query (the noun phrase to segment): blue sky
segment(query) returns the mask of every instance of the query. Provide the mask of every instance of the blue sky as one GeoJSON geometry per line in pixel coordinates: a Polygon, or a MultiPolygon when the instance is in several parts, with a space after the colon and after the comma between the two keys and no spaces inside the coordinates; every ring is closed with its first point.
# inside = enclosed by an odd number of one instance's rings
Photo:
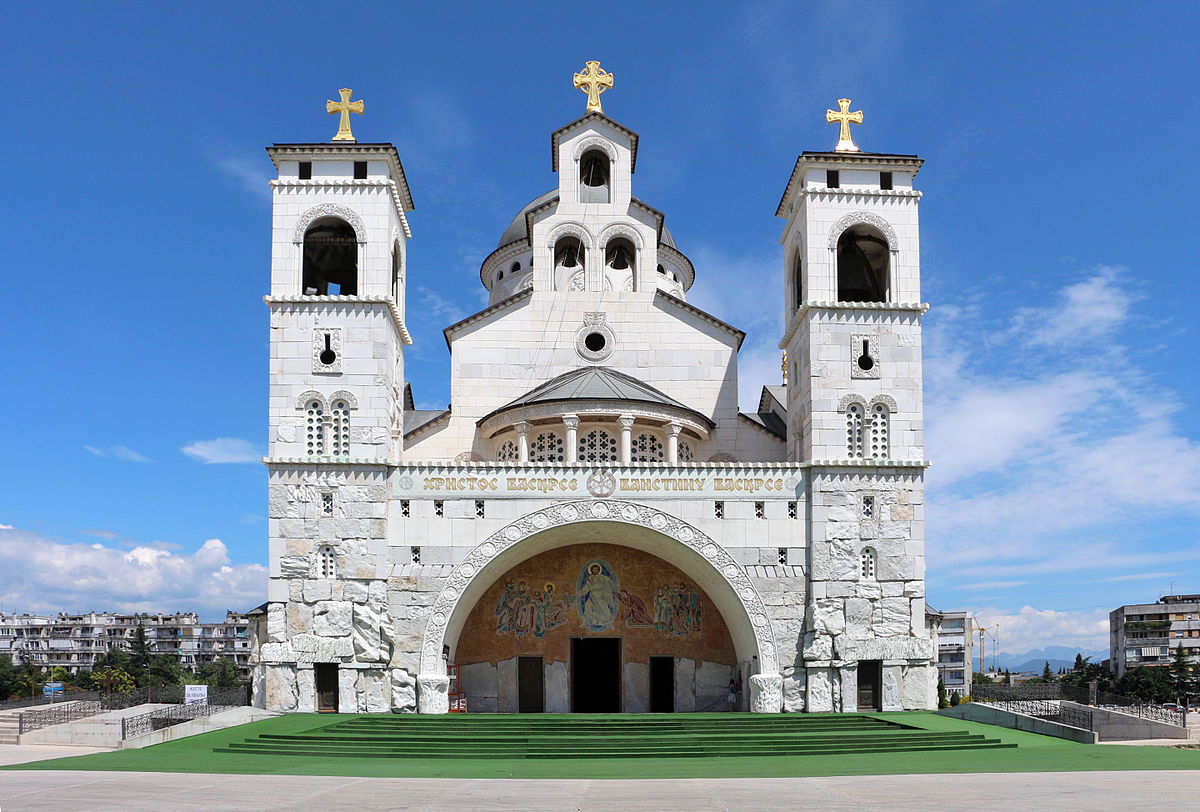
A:
{"type": "Polygon", "coordinates": [[[1200,16],[1194,4],[875,3],[433,4],[27,4],[7,12],[13,38],[0,56],[8,86],[3,175],[5,372],[9,393],[0,406],[7,433],[0,461],[0,605],[6,610],[198,608],[208,615],[255,605],[265,596],[265,450],[270,163],[262,148],[274,141],[326,141],[337,129],[323,103],[346,85],[367,102],[356,135],[398,145],[416,201],[410,254],[408,371],[419,405],[442,408],[448,400],[448,356],[439,330],[483,304],[477,269],[516,210],[553,185],[548,133],[583,113],[583,97],[569,82],[586,59],[598,59],[617,77],[604,111],[641,134],[635,194],[657,208],[698,270],[690,301],[750,332],[740,359],[744,404],[777,378],[783,271],[775,207],[799,151],[834,146],[823,111],[847,95],[867,118],[853,133],[863,150],[920,154],[926,343],[929,597],[938,608],[970,608],[1001,628],[1001,647],[1017,651],[1052,643],[1103,649],[1108,609],[1176,590],[1200,591],[1200,429],[1195,418],[1198,297],[1191,240],[1197,183],[1194,31],[1200,16]]]}

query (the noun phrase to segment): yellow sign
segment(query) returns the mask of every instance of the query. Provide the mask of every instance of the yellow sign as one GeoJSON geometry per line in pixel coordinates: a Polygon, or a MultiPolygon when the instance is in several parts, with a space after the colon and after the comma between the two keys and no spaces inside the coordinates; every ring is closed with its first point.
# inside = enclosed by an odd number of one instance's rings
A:
{"type": "Polygon", "coordinates": [[[349,114],[352,112],[358,114],[364,114],[364,102],[360,100],[351,102],[352,89],[344,88],[339,90],[340,96],[340,102],[327,100],[327,114],[340,114],[339,128],[338,133],[334,136],[333,141],[346,141],[355,142],[356,140],[352,133],[349,114]]]}

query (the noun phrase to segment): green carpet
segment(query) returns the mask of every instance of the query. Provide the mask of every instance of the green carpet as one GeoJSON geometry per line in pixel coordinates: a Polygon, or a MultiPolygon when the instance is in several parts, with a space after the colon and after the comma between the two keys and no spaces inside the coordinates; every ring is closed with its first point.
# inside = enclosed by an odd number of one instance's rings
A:
{"type": "Polygon", "coordinates": [[[244,774],[297,774],[402,777],[552,778],[771,777],[830,775],[1162,769],[1200,769],[1200,752],[1168,748],[1080,744],[921,712],[841,715],[798,715],[700,714],[646,717],[541,716],[532,723],[545,725],[535,743],[546,751],[529,757],[529,736],[514,735],[510,716],[416,717],[293,714],[142,749],[66,758],[13,766],[6,769],[99,770],[244,774]],[[799,750],[786,753],[713,755],[711,750],[679,752],[677,745],[698,741],[700,747],[744,745],[766,735],[772,750],[796,724],[813,726],[790,737],[864,744],[821,752],[799,750]],[[600,749],[607,757],[596,758],[589,748],[608,748],[605,739],[630,735],[626,729],[635,721],[642,748],[636,756],[600,749]],[[915,749],[879,746],[880,737],[903,743],[916,742],[919,737],[954,749],[915,749]],[[436,748],[447,748],[447,739],[466,739],[464,753],[432,757],[436,748]],[[599,726],[610,728],[610,736],[580,736],[577,731],[599,726]],[[673,756],[648,751],[655,741],[663,748],[677,747],[673,756]],[[423,738],[427,745],[417,757],[409,747],[423,738]],[[516,740],[523,740],[526,749],[518,752],[516,740]],[[336,752],[320,752],[316,743],[336,752]],[[648,733],[644,725],[661,727],[648,733]]]}

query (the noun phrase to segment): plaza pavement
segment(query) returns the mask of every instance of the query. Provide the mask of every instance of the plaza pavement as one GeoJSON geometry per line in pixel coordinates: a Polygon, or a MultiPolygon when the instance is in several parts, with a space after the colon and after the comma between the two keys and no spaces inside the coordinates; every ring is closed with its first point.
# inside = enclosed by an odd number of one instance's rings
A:
{"type": "Polygon", "coordinates": [[[357,810],[411,809],[416,810],[711,810],[880,809],[899,810],[958,809],[983,810],[1044,809],[1049,810],[1194,808],[1200,795],[1200,771],[1157,771],[903,775],[800,778],[615,780],[537,780],[370,778],[270,775],[228,775],[75,771],[0,771],[0,811],[5,812],[112,810],[357,810]]]}

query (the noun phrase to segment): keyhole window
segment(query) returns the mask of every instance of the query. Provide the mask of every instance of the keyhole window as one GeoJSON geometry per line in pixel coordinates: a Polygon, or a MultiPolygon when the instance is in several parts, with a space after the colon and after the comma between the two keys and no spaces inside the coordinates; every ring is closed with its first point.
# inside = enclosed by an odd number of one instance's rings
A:
{"type": "Polygon", "coordinates": [[[870,356],[869,341],[864,339],[861,343],[861,353],[857,360],[858,367],[865,372],[870,370],[874,367],[875,363],[874,359],[870,356]]]}

